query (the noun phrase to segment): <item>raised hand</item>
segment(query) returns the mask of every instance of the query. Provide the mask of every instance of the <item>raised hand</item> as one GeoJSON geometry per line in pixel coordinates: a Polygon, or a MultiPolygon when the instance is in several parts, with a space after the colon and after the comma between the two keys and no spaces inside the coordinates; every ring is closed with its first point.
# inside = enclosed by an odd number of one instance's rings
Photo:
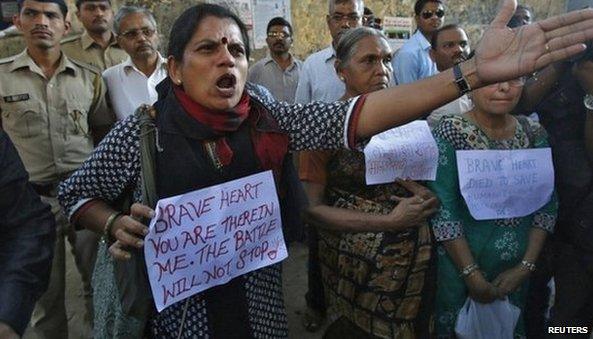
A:
{"type": "Polygon", "coordinates": [[[529,74],[554,62],[568,58],[582,52],[585,48],[584,42],[593,39],[593,9],[586,9],[552,17],[532,24],[512,29],[505,27],[516,9],[516,0],[501,0],[499,12],[484,34],[476,49],[476,55],[474,59],[477,75],[481,85],[489,84],[512,79],[529,74]]]}

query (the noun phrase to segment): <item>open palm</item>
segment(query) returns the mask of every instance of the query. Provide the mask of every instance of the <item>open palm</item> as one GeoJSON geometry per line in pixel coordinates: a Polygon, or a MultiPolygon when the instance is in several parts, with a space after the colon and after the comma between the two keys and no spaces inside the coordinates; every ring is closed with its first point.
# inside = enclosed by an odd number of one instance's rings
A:
{"type": "Polygon", "coordinates": [[[508,80],[532,73],[537,70],[542,68],[553,62],[568,58],[581,52],[585,49],[583,42],[593,39],[593,10],[587,9],[549,18],[532,24],[511,29],[506,26],[516,9],[516,0],[501,0],[500,10],[484,34],[476,49],[475,62],[479,79],[486,84],[508,80]]]}

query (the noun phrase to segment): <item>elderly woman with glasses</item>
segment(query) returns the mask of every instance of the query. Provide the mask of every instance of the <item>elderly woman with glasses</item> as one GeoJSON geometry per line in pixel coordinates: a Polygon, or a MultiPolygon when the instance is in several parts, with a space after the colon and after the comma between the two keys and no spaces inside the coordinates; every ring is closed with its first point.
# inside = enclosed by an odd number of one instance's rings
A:
{"type": "MultiPolygon", "coordinates": [[[[168,49],[168,77],[159,87],[159,99],[154,105],[159,150],[156,155],[156,194],[158,199],[174,196],[269,170],[273,172],[279,191],[287,174],[284,167],[290,150],[353,148],[371,136],[414,119],[458,97],[469,88],[479,88],[494,82],[515,78],[562,58],[578,53],[585,48],[580,42],[593,38],[593,9],[550,19],[521,29],[521,39],[516,38],[519,33],[504,27],[514,10],[514,1],[506,0],[505,5],[485,35],[474,60],[462,63],[455,71],[447,71],[414,84],[378,91],[340,102],[293,105],[274,101],[266,90],[246,82],[249,54],[249,41],[246,25],[228,9],[217,5],[201,4],[187,9],[173,24],[168,49]]],[[[147,227],[138,220],[154,218],[154,211],[141,203],[141,173],[139,116],[132,115],[121,122],[112,130],[82,167],[60,186],[59,197],[74,224],[103,234],[111,241],[110,252],[119,260],[130,260],[143,248],[147,227]],[[126,215],[113,208],[113,202],[130,188],[135,192],[130,214],[126,215]]],[[[136,320],[142,325],[147,320],[147,330],[123,337],[147,335],[158,338],[287,338],[287,319],[283,302],[280,266],[275,264],[239,276],[226,283],[196,294],[155,313],[149,304],[143,312],[127,315],[148,317],[136,320]]],[[[140,298],[151,296],[150,290],[138,290],[142,284],[130,292],[140,298]]],[[[116,300],[112,308],[121,310],[121,305],[116,300]]]]}
{"type": "MultiPolygon", "coordinates": [[[[521,116],[514,117],[510,114],[519,100],[523,87],[523,78],[489,85],[472,92],[472,97],[475,108],[465,114],[444,117],[434,131],[439,147],[439,164],[436,181],[428,184],[441,201],[441,207],[431,221],[435,237],[439,244],[436,305],[436,330],[438,337],[453,337],[456,318],[468,297],[475,301],[487,304],[499,299],[508,297],[511,304],[523,310],[525,302],[527,278],[535,268],[535,263],[548,233],[552,232],[556,220],[557,204],[554,194],[543,206],[526,216],[505,215],[504,219],[484,216],[469,206],[468,195],[461,195],[459,166],[465,166],[466,162],[456,160],[461,155],[455,151],[480,150],[517,150],[548,147],[547,136],[543,128],[536,122],[521,116]]],[[[515,335],[525,337],[522,314],[515,329],[515,335]]],[[[489,179],[499,185],[498,191],[508,190],[497,175],[493,173],[489,179]]],[[[517,199],[530,199],[521,195],[510,203],[521,204],[517,199]]],[[[487,182],[474,181],[474,185],[488,186],[487,182]]]]}
{"type": "MultiPolygon", "coordinates": [[[[329,318],[339,318],[329,326],[323,338],[370,338],[429,337],[429,317],[432,310],[430,295],[433,290],[431,268],[432,247],[430,231],[426,218],[436,211],[439,202],[429,190],[413,181],[369,186],[365,183],[365,161],[363,153],[349,150],[330,151],[305,151],[300,154],[300,176],[305,185],[309,199],[308,218],[309,224],[319,228],[319,258],[325,297],[329,308],[329,318]]],[[[392,52],[386,38],[380,31],[365,26],[347,31],[337,44],[335,68],[340,79],[345,83],[346,91],[341,99],[345,100],[367,93],[387,88],[392,74],[391,63],[392,52]]]]}

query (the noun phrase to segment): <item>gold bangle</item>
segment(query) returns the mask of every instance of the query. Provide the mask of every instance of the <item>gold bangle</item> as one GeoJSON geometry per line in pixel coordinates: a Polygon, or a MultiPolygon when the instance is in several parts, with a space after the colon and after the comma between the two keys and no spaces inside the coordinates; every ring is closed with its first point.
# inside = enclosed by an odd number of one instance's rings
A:
{"type": "Polygon", "coordinates": [[[536,270],[536,264],[532,262],[526,261],[528,260],[524,260],[522,261],[521,262],[521,266],[528,270],[528,271],[533,272],[536,270]]]}
{"type": "Polygon", "coordinates": [[[479,269],[479,267],[476,263],[468,265],[461,270],[460,275],[462,277],[468,277],[474,273],[479,269]]]}
{"type": "Polygon", "coordinates": [[[123,215],[123,213],[121,212],[113,212],[107,219],[104,226],[104,235],[106,239],[109,243],[113,242],[113,239],[111,235],[111,230],[117,218],[123,215]]]}

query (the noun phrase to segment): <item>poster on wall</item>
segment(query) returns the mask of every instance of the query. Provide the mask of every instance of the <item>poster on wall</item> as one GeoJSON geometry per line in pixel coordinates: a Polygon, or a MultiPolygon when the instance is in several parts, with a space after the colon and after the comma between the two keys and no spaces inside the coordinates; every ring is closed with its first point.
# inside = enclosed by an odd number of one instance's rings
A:
{"type": "Polygon", "coordinates": [[[254,24],[253,29],[254,37],[254,45],[256,49],[266,47],[267,25],[270,20],[275,17],[282,17],[292,24],[291,17],[290,0],[252,0],[253,10],[253,18],[254,24]]]}
{"type": "Polygon", "coordinates": [[[383,18],[383,26],[384,32],[388,37],[391,48],[396,51],[410,38],[413,33],[413,19],[409,17],[390,17],[388,16],[383,18]]]}

